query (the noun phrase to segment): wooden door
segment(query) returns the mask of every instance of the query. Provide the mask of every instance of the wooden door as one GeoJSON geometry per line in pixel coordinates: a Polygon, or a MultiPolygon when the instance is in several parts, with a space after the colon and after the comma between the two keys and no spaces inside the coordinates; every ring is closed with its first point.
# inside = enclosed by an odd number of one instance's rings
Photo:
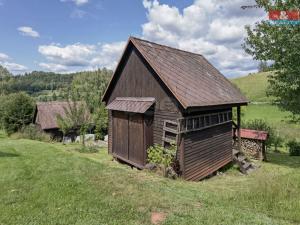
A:
{"type": "Polygon", "coordinates": [[[130,164],[142,169],[146,162],[146,152],[147,148],[153,144],[153,137],[152,124],[153,118],[137,113],[128,113],[124,112],[114,111],[112,115],[113,117],[112,152],[114,156],[130,164]],[[145,120],[144,118],[148,118],[145,120]]]}
{"type": "Polygon", "coordinates": [[[114,111],[113,114],[113,141],[112,148],[113,154],[119,156],[124,159],[128,159],[128,114],[122,112],[114,111]]]}
{"type": "Polygon", "coordinates": [[[144,131],[144,125],[143,114],[130,114],[129,117],[129,142],[128,146],[129,153],[129,157],[128,159],[135,164],[139,166],[144,166],[145,162],[145,156],[146,152],[145,152],[144,131]]]}

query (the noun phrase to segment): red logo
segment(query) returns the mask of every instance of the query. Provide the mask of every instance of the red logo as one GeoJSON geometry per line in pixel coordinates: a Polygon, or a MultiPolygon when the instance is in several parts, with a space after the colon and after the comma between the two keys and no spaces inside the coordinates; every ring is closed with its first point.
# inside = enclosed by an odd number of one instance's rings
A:
{"type": "Polygon", "coordinates": [[[272,10],[270,11],[269,12],[269,19],[272,20],[300,20],[300,11],[298,10],[283,11],[279,10],[272,10]]]}

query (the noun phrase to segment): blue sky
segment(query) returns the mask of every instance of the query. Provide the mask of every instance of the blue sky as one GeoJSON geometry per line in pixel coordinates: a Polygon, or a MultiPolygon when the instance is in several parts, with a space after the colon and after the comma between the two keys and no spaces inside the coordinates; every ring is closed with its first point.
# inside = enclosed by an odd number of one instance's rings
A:
{"type": "Polygon", "coordinates": [[[191,51],[200,53],[207,57],[211,62],[227,76],[239,76],[255,71],[257,66],[250,57],[244,54],[240,46],[244,33],[244,24],[252,24],[263,17],[264,13],[260,11],[244,11],[239,7],[245,4],[253,4],[252,0],[212,0],[208,1],[198,0],[84,0],[0,0],[0,25],[1,29],[0,44],[0,63],[15,73],[22,73],[26,71],[41,70],[60,72],[69,72],[83,70],[90,70],[100,67],[114,68],[126,41],[130,35],[136,36],[191,51]]]}

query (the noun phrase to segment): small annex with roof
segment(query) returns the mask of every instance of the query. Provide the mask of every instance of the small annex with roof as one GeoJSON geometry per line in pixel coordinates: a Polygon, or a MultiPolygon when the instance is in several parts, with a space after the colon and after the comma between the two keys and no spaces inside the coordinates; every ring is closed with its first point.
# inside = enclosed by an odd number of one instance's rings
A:
{"type": "Polygon", "coordinates": [[[239,135],[240,115],[240,106],[247,105],[248,101],[232,83],[228,80],[211,64],[201,55],[177,49],[132,37],[130,37],[121,58],[103,98],[109,112],[109,152],[115,157],[139,168],[143,168],[147,162],[147,148],[154,144],[166,146],[173,142],[177,144],[177,158],[179,162],[181,174],[186,180],[200,180],[232,161],[232,107],[238,107],[238,113],[237,126],[239,135]]]}

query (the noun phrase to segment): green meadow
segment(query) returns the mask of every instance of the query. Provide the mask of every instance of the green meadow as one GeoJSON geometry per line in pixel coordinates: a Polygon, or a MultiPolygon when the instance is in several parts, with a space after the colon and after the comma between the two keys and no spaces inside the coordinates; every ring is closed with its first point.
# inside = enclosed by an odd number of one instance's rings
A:
{"type": "Polygon", "coordinates": [[[269,153],[270,163],[262,163],[260,169],[247,176],[240,174],[234,166],[221,175],[199,182],[188,182],[181,180],[170,180],[150,172],[137,170],[125,165],[114,162],[107,153],[107,149],[101,149],[100,153],[86,154],[75,152],[76,145],[53,144],[27,140],[12,140],[1,133],[0,143],[0,225],[36,224],[59,225],[97,225],[102,224],[129,225],[151,224],[151,213],[163,213],[165,219],[161,224],[199,225],[200,224],[223,225],[271,224],[300,224],[300,197],[299,193],[300,185],[300,158],[278,153],[269,153]]]}
{"type": "Polygon", "coordinates": [[[266,93],[268,86],[268,76],[270,75],[269,71],[264,73],[251,74],[244,77],[236,78],[231,80],[247,97],[251,103],[247,106],[242,108],[242,120],[247,121],[256,119],[260,119],[264,120],[276,129],[277,133],[283,137],[285,141],[296,138],[296,139],[300,139],[300,124],[292,121],[291,113],[283,111],[276,106],[271,104],[271,97],[268,97],[266,93]]]}

